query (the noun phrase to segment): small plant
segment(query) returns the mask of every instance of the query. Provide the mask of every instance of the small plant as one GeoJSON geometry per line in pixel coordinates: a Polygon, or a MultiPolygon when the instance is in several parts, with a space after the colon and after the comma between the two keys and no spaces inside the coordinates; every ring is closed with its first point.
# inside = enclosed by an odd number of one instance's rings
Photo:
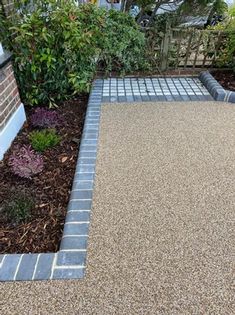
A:
{"type": "Polygon", "coordinates": [[[32,150],[31,146],[22,146],[20,149],[18,145],[13,152],[9,159],[9,165],[11,166],[13,173],[21,177],[26,178],[31,178],[32,176],[41,172],[43,168],[43,160],[41,156],[33,150],[32,150]]]}
{"type": "Polygon", "coordinates": [[[31,211],[34,205],[34,203],[33,198],[24,192],[17,191],[17,192],[12,193],[4,208],[4,212],[7,218],[13,222],[17,224],[24,222],[25,222],[29,219],[31,215],[31,211]]]}
{"type": "Polygon", "coordinates": [[[31,116],[31,122],[34,127],[47,128],[53,128],[57,127],[61,124],[62,120],[59,114],[54,110],[50,110],[43,108],[37,108],[31,116]]]}
{"type": "Polygon", "coordinates": [[[37,151],[42,152],[48,148],[52,147],[56,145],[60,142],[61,137],[57,135],[55,130],[53,129],[46,129],[44,130],[38,131],[34,131],[30,133],[29,138],[31,142],[32,147],[37,151]]]}

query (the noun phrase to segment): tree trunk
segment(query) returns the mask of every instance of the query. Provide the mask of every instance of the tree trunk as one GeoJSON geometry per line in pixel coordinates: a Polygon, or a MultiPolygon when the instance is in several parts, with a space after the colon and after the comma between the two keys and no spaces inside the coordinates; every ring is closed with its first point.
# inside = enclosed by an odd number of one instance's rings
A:
{"type": "Polygon", "coordinates": [[[209,15],[207,19],[207,23],[206,24],[207,26],[210,25],[211,22],[214,14],[215,12],[214,5],[213,5],[210,11],[209,15]]]}
{"type": "Polygon", "coordinates": [[[120,9],[124,12],[129,12],[130,8],[133,3],[133,0],[123,0],[122,3],[122,9],[120,9]]]}
{"type": "Polygon", "coordinates": [[[141,8],[139,14],[139,18],[138,16],[137,23],[139,24],[143,16],[145,11],[143,10],[145,9],[141,8]]]}

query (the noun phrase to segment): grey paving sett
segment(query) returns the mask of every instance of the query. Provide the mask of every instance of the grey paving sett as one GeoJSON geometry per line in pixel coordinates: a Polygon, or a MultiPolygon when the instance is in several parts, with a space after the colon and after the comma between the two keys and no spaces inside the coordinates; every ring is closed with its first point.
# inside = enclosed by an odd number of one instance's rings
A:
{"type": "Polygon", "coordinates": [[[209,92],[198,78],[190,77],[184,78],[123,78],[125,79],[113,78],[105,79],[103,85],[102,102],[122,102],[145,101],[185,101],[189,100],[193,101],[206,100],[213,100],[213,99],[209,92]]]}

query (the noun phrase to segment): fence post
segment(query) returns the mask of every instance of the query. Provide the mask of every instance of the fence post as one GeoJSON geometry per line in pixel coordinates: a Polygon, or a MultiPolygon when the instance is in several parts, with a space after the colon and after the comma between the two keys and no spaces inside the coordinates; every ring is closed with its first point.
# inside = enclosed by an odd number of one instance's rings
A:
{"type": "Polygon", "coordinates": [[[166,24],[166,28],[165,35],[162,41],[161,50],[161,60],[160,67],[161,71],[163,71],[167,70],[168,66],[168,57],[169,49],[171,34],[172,31],[170,22],[167,18],[166,24]]]}

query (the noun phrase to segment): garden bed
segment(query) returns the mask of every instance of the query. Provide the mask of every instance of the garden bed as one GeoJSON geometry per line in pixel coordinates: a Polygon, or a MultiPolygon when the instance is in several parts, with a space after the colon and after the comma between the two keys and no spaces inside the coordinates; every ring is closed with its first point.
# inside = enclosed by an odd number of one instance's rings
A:
{"type": "MultiPolygon", "coordinates": [[[[70,101],[65,102],[56,110],[62,118],[58,133],[61,138],[60,143],[54,147],[48,149],[42,153],[44,163],[42,172],[34,176],[30,179],[22,178],[14,174],[9,164],[9,158],[15,147],[29,144],[29,133],[34,129],[28,120],[12,145],[10,150],[5,155],[4,160],[0,162],[0,180],[1,184],[0,199],[0,253],[25,253],[56,252],[59,248],[60,240],[62,235],[65,216],[67,207],[75,169],[79,145],[85,117],[87,102],[87,95],[82,95],[70,101]],[[17,224],[6,216],[4,210],[6,205],[23,192],[28,195],[32,200],[34,205],[31,210],[29,219],[23,223],[17,224]]],[[[27,118],[31,115],[34,109],[30,108],[26,109],[27,118]]]]}
{"type": "Polygon", "coordinates": [[[211,73],[216,80],[221,84],[224,89],[232,91],[235,91],[235,76],[233,71],[227,71],[218,70],[216,71],[211,72],[211,73]]]}

